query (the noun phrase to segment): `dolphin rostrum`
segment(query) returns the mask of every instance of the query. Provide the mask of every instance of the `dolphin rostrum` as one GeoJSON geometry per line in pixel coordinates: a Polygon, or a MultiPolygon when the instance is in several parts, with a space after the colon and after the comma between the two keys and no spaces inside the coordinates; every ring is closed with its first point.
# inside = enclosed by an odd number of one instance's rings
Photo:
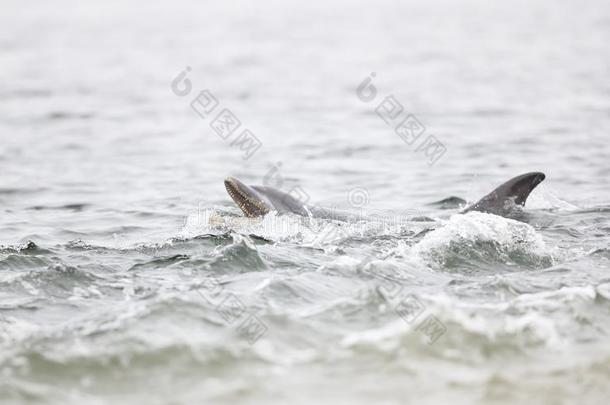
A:
{"type": "Polygon", "coordinates": [[[225,187],[229,195],[244,213],[248,217],[256,217],[263,216],[272,211],[276,211],[279,213],[292,213],[304,216],[308,215],[307,207],[291,195],[280,190],[266,186],[248,186],[237,179],[232,177],[229,177],[224,180],[225,187]]]}
{"type": "MultiPolygon", "coordinates": [[[[247,217],[258,217],[263,216],[272,211],[280,213],[291,213],[306,216],[326,217],[340,220],[351,215],[304,204],[290,194],[268,186],[248,186],[232,176],[224,180],[226,191],[247,217]]],[[[464,209],[462,213],[473,211],[485,212],[502,216],[508,216],[517,206],[523,206],[532,190],[546,178],[542,172],[531,172],[516,177],[504,183],[474,204],[464,209]]]]}

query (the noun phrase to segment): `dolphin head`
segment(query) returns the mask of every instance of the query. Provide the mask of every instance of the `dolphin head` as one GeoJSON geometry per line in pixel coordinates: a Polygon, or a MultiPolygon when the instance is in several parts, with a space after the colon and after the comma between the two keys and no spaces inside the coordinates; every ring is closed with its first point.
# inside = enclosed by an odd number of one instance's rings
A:
{"type": "Polygon", "coordinates": [[[263,194],[233,177],[229,177],[224,180],[225,187],[229,195],[244,213],[248,217],[258,217],[263,216],[274,209],[273,205],[267,199],[263,194]]]}
{"type": "Polygon", "coordinates": [[[304,216],[308,216],[308,211],[305,204],[290,194],[274,188],[266,186],[249,186],[233,177],[229,177],[224,180],[225,187],[229,195],[244,213],[248,217],[258,217],[263,216],[271,211],[275,211],[279,213],[292,213],[304,216]]]}

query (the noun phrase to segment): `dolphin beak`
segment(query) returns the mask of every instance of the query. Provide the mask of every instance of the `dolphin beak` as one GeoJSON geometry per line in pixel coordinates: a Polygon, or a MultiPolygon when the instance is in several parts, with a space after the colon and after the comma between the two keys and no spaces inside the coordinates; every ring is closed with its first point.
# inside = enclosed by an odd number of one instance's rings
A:
{"type": "Polygon", "coordinates": [[[240,188],[244,189],[245,188],[243,183],[237,179],[233,177],[229,176],[224,180],[224,184],[227,191],[232,190],[236,190],[240,188]]]}
{"type": "Polygon", "coordinates": [[[266,215],[270,210],[253,189],[234,177],[228,177],[223,181],[228,194],[243,212],[247,217],[257,217],[266,215]]]}

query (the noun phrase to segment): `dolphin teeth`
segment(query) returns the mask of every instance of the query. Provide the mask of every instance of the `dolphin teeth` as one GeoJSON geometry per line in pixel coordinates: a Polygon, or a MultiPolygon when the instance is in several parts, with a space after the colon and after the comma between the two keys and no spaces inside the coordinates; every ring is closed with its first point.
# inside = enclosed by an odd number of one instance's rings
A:
{"type": "Polygon", "coordinates": [[[249,217],[254,217],[259,216],[268,212],[267,207],[252,198],[247,194],[243,192],[239,189],[239,185],[235,185],[230,179],[229,181],[225,181],[225,187],[227,191],[230,196],[242,211],[249,217]]]}

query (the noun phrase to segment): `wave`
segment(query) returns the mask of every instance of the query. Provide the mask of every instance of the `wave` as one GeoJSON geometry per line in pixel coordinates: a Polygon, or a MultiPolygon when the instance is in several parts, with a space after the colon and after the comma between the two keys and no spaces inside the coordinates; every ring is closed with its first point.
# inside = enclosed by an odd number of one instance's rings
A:
{"type": "Polygon", "coordinates": [[[192,238],[202,234],[219,235],[230,233],[238,233],[268,241],[294,243],[307,247],[324,250],[333,250],[339,245],[347,241],[365,238],[377,238],[386,236],[395,237],[408,237],[413,236],[433,226],[430,218],[414,218],[403,216],[371,216],[370,220],[364,219],[349,222],[329,219],[306,217],[289,214],[279,214],[273,211],[261,218],[250,218],[233,215],[222,210],[210,208],[200,210],[187,216],[179,237],[192,238]]]}
{"type": "Polygon", "coordinates": [[[509,270],[514,270],[517,266],[527,269],[535,269],[548,267],[553,264],[553,257],[549,252],[542,238],[533,227],[525,223],[485,213],[471,212],[472,213],[454,215],[440,227],[424,235],[423,239],[402,253],[406,256],[414,256],[419,257],[436,269],[447,271],[488,271],[499,267],[509,270]]]}

